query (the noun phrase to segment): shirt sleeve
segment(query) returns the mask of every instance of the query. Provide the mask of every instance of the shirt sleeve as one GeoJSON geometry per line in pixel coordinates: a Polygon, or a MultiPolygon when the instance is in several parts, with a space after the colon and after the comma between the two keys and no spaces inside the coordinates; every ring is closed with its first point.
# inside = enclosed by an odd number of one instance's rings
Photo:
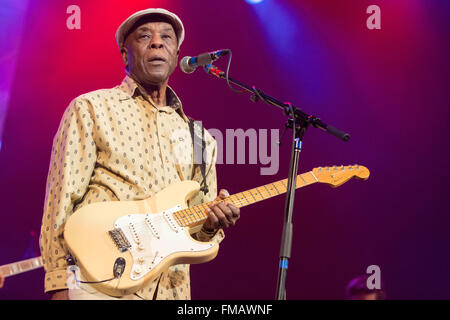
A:
{"type": "Polygon", "coordinates": [[[64,240],[63,233],[66,220],[73,212],[74,208],[82,199],[88,188],[90,178],[94,169],[96,158],[96,148],[93,137],[94,123],[94,118],[91,104],[85,99],[79,97],[72,101],[63,116],[58,130],[54,138],[46,187],[44,207],[40,238],[40,248],[46,273],[45,278],[45,292],[67,289],[67,264],[66,260],[68,253],[64,240]]]}

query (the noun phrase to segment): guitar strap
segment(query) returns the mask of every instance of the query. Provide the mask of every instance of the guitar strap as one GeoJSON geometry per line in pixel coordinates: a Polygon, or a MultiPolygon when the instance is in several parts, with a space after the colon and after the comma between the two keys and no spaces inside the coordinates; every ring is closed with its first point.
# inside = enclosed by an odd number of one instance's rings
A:
{"type": "Polygon", "coordinates": [[[192,142],[193,140],[193,154],[194,166],[199,165],[203,181],[202,181],[200,190],[206,195],[209,190],[206,181],[206,164],[203,157],[203,153],[206,147],[206,143],[204,137],[204,129],[202,123],[199,121],[195,121],[188,117],[189,122],[189,126],[192,142]],[[201,139],[195,131],[195,124],[199,125],[199,130],[201,133],[201,139]],[[202,141],[200,146],[199,141],[202,141]]]}

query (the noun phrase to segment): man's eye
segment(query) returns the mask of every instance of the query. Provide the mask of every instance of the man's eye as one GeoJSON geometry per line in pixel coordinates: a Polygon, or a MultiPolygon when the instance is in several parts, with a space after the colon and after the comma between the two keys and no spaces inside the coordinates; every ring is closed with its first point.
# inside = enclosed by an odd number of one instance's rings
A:
{"type": "Polygon", "coordinates": [[[162,35],[162,38],[166,38],[170,39],[172,37],[169,35],[162,35]]]}
{"type": "Polygon", "coordinates": [[[141,35],[140,38],[147,38],[145,37],[149,38],[151,37],[147,34],[143,34],[145,35],[141,35]]]}

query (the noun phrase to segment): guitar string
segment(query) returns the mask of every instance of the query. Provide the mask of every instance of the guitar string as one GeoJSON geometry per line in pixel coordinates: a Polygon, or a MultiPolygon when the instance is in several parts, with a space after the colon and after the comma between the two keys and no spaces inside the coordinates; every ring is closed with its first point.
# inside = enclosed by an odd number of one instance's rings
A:
{"type": "MultiPolygon", "coordinates": [[[[226,200],[236,196],[238,194],[234,194],[226,199],[218,201],[212,201],[174,212],[172,214],[178,214],[178,218],[175,218],[176,221],[183,222],[183,226],[198,222],[202,220],[207,219],[206,211],[203,211],[204,207],[210,204],[225,202],[227,202],[226,200]],[[184,217],[179,215],[180,211],[184,213],[184,217]],[[195,209],[193,208],[200,209],[200,211],[193,210],[195,209]],[[200,214],[204,215],[202,218],[200,214]],[[194,213],[188,212],[193,211],[194,213]]],[[[281,193],[273,194],[263,190],[264,191],[258,192],[264,197],[256,201],[248,200],[246,195],[245,198],[238,198],[235,200],[231,199],[230,201],[233,205],[244,206],[254,203],[279,195],[286,192],[284,189],[281,193]]],[[[160,222],[164,220],[164,217],[160,215],[154,216],[152,220],[156,222],[160,222]]],[[[239,193],[242,194],[245,192],[249,192],[250,190],[239,193]]]]}
{"type": "MultiPolygon", "coordinates": [[[[241,206],[246,206],[287,192],[285,185],[288,179],[284,179],[276,182],[251,189],[232,195],[226,199],[218,201],[212,201],[178,211],[172,213],[176,222],[182,227],[197,223],[207,219],[206,211],[203,211],[207,205],[223,202],[227,202],[228,198],[233,205],[241,206]],[[247,196],[243,193],[249,192],[256,201],[248,200],[247,196]],[[276,194],[270,193],[267,187],[271,187],[272,185],[275,189],[276,194]],[[258,197],[262,195],[262,199],[256,199],[255,195],[258,197]],[[251,191],[258,192],[254,194],[251,191]],[[238,195],[242,195],[244,197],[239,197],[238,195]],[[183,212],[183,216],[179,214],[183,212]],[[233,197],[237,199],[232,200],[233,197]],[[280,188],[281,192],[277,189],[280,188]]],[[[299,185],[296,185],[297,188],[312,184],[305,181],[302,176],[308,173],[296,176],[301,177],[304,182],[299,185]]],[[[160,216],[156,216],[152,219],[156,222],[160,222],[164,220],[164,217],[160,216]]],[[[269,189],[273,191],[273,188],[269,189]]]]}
{"type": "MultiPolygon", "coordinates": [[[[232,204],[240,206],[244,206],[248,205],[279,195],[286,193],[283,183],[287,179],[259,187],[255,188],[236,194],[232,195],[226,199],[218,201],[213,201],[206,203],[200,204],[193,207],[188,208],[178,211],[172,213],[174,214],[178,214],[175,219],[181,226],[185,226],[197,223],[207,218],[206,211],[203,211],[204,207],[210,204],[218,203],[223,202],[228,202],[225,200],[229,199],[232,204]],[[278,185],[281,191],[274,194],[264,190],[256,190],[256,189],[273,185],[278,185]],[[253,195],[252,191],[258,191],[257,197],[263,196],[261,199],[256,199],[256,201],[248,200],[248,197],[243,193],[247,192],[253,195]],[[238,198],[234,200],[230,198],[233,197],[238,198]],[[237,195],[245,196],[240,198],[237,195]],[[178,213],[182,212],[183,216],[178,213]],[[199,211],[194,209],[201,209],[199,211]]],[[[164,218],[160,216],[155,216],[153,220],[156,222],[160,222],[164,220],[164,218]]],[[[306,184],[301,185],[305,186],[306,184]]]]}

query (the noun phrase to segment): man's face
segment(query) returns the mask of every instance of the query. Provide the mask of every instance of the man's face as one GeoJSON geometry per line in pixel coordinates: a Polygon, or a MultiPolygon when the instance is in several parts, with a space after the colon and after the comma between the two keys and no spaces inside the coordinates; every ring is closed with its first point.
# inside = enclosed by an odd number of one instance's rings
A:
{"type": "Polygon", "coordinates": [[[129,34],[125,42],[122,52],[124,63],[128,65],[130,75],[134,76],[137,81],[144,85],[160,85],[166,83],[176,67],[178,59],[178,46],[176,34],[171,24],[163,21],[156,21],[142,24],[129,34]]]}

